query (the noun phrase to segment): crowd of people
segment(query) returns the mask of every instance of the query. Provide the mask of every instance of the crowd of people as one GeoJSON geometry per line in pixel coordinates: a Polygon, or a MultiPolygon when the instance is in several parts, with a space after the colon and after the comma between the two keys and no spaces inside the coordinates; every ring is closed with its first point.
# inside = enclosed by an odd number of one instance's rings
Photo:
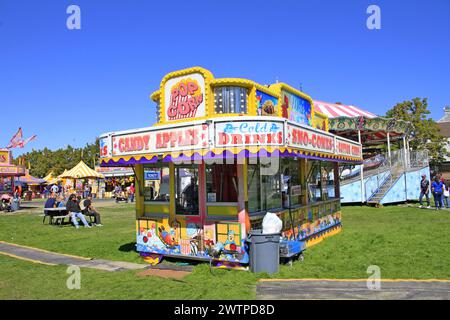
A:
{"type": "Polygon", "coordinates": [[[420,193],[419,200],[420,208],[423,208],[423,199],[425,196],[427,204],[427,208],[430,208],[430,195],[429,197],[430,190],[433,197],[436,210],[440,210],[444,208],[450,208],[449,202],[450,190],[450,181],[443,178],[441,174],[436,174],[433,178],[431,184],[424,173],[420,182],[420,193]]]}
{"type": "Polygon", "coordinates": [[[75,194],[68,194],[65,198],[62,193],[52,192],[46,201],[43,209],[56,208],[65,208],[68,216],[71,220],[74,226],[78,229],[79,225],[78,219],[80,219],[83,224],[85,228],[92,228],[86,220],[86,216],[90,216],[94,217],[94,223],[91,225],[99,227],[103,226],[101,222],[101,218],[100,214],[94,206],[92,202],[92,195],[87,194],[84,200],[79,196],[75,194]]]}

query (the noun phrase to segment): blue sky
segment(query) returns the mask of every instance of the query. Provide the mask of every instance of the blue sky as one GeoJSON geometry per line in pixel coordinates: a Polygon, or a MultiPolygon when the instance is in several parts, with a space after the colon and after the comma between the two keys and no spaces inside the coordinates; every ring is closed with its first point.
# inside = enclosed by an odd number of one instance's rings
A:
{"type": "Polygon", "coordinates": [[[0,145],[4,147],[20,125],[26,136],[37,134],[38,138],[23,149],[15,149],[15,155],[46,146],[53,149],[67,145],[82,146],[104,132],[152,125],[155,121],[155,108],[148,95],[158,89],[161,78],[170,71],[198,65],[210,69],[216,77],[244,77],[263,83],[273,83],[277,79],[297,87],[301,84],[304,91],[315,99],[356,105],[380,115],[398,102],[416,97],[428,97],[434,119],[441,118],[443,106],[450,105],[450,0],[406,1],[355,0],[351,1],[285,1],[219,0],[161,1],[139,0],[122,1],[80,0],[41,0],[37,1],[0,0],[0,105],[1,115],[0,145]],[[81,30],[67,30],[66,25],[66,9],[71,3],[81,7],[81,30]],[[372,3],[381,7],[381,30],[369,30],[366,26],[366,9],[372,3]]]}

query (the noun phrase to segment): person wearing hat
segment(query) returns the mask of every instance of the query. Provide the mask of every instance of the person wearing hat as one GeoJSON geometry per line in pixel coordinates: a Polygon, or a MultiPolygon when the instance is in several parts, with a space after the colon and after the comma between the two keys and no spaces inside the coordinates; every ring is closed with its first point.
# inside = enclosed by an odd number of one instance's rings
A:
{"type": "Polygon", "coordinates": [[[419,198],[420,208],[423,208],[423,204],[422,202],[424,195],[426,198],[427,204],[427,208],[431,208],[430,207],[429,186],[430,184],[428,180],[426,178],[426,174],[422,174],[422,178],[420,182],[420,194],[419,198]]]}

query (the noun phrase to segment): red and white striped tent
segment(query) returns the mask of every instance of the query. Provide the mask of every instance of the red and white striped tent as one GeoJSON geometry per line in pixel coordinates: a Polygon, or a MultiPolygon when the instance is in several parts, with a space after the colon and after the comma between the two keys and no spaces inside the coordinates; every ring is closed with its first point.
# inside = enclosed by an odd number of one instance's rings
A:
{"type": "Polygon", "coordinates": [[[378,116],[370,112],[357,107],[356,106],[348,105],[335,104],[316,100],[314,100],[314,104],[315,110],[323,114],[324,114],[330,118],[343,117],[359,117],[361,116],[369,118],[375,118],[378,116]]]}
{"type": "MultiPolygon", "coordinates": [[[[332,121],[337,118],[349,118],[358,119],[357,121],[361,121],[357,118],[376,119],[381,123],[389,123],[392,119],[378,116],[373,113],[352,105],[345,105],[314,100],[314,106],[316,111],[326,115],[332,121]]],[[[385,129],[372,130],[363,125],[359,131],[351,128],[343,128],[337,130],[333,128],[329,129],[337,134],[350,139],[358,140],[358,135],[361,135],[361,140],[363,145],[376,144],[383,144],[387,142],[387,130],[385,129]]],[[[403,137],[404,133],[396,127],[389,128],[389,140],[394,141],[403,137]]],[[[401,120],[396,122],[402,122],[401,120]]]]}

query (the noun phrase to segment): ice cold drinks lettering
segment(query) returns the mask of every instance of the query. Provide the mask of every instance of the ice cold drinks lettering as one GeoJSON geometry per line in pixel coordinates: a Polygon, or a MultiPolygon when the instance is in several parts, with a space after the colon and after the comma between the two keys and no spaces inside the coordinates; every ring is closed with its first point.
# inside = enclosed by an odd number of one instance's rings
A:
{"type": "Polygon", "coordinates": [[[228,134],[224,132],[220,132],[222,133],[218,133],[218,145],[247,145],[270,144],[283,144],[283,133],[281,132],[274,133],[252,134],[228,134]]]}
{"type": "Polygon", "coordinates": [[[309,145],[316,149],[331,151],[333,151],[334,143],[334,138],[314,133],[310,133],[304,130],[296,129],[292,129],[292,143],[298,145],[309,146],[309,145]]]}
{"type": "Polygon", "coordinates": [[[150,136],[151,135],[147,134],[146,135],[142,135],[129,137],[123,137],[119,139],[119,150],[121,153],[132,152],[147,150],[149,149],[150,136]]]}
{"type": "Polygon", "coordinates": [[[156,134],[156,148],[158,149],[179,147],[188,146],[196,146],[199,142],[200,136],[199,129],[185,129],[187,130],[161,132],[156,134]]]}

